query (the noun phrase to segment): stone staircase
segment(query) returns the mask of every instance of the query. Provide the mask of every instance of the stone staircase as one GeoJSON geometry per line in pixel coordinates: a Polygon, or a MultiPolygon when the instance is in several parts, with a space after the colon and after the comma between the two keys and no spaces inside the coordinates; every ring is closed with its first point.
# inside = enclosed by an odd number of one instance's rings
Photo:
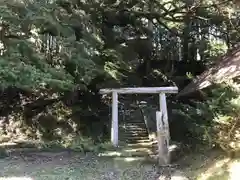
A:
{"type": "MultiPolygon", "coordinates": [[[[154,137],[150,139],[148,131],[146,125],[142,116],[140,113],[139,109],[135,107],[124,107],[127,109],[132,109],[131,113],[127,113],[123,112],[124,116],[119,116],[118,142],[118,147],[100,154],[100,156],[103,156],[119,158],[130,158],[130,157],[136,160],[140,160],[157,162],[158,154],[158,147],[156,138],[154,137]]],[[[173,150],[169,149],[170,151],[171,156],[172,156],[172,152],[175,153],[175,148],[173,145],[173,150]]],[[[123,103],[126,104],[128,103],[123,103]]]]}
{"type": "MultiPolygon", "coordinates": [[[[119,147],[112,150],[110,150],[100,154],[100,156],[113,157],[117,159],[128,158],[124,160],[131,161],[139,161],[143,162],[148,163],[150,162],[155,164],[158,163],[158,148],[157,141],[149,138],[149,134],[148,133],[147,128],[143,120],[135,119],[128,118],[126,121],[120,121],[119,126],[119,147]]],[[[174,142],[173,144],[169,146],[173,146],[169,149],[170,151],[171,161],[176,159],[172,157],[174,157],[178,158],[179,156],[179,148],[182,146],[176,146],[174,142]]]]}
{"type": "Polygon", "coordinates": [[[128,119],[128,121],[122,122],[120,123],[119,130],[119,138],[120,146],[124,146],[124,152],[133,157],[134,156],[144,157],[149,156],[156,154],[157,146],[155,142],[149,139],[149,135],[145,124],[143,120],[141,119],[128,119]]]}

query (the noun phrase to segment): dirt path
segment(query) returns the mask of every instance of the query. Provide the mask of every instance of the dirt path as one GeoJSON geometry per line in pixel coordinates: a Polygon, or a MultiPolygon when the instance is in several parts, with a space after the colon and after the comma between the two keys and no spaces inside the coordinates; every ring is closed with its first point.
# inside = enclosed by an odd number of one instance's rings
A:
{"type": "Polygon", "coordinates": [[[31,178],[35,180],[42,180],[46,179],[51,180],[65,180],[69,179],[76,180],[80,179],[83,180],[95,180],[105,180],[132,179],[130,180],[138,179],[151,180],[158,179],[159,175],[155,166],[151,164],[143,164],[138,161],[131,161],[131,159],[99,157],[95,155],[91,154],[84,154],[64,152],[58,153],[45,153],[28,153],[17,155],[12,155],[11,158],[3,159],[0,160],[0,177],[27,177],[31,178]]]}
{"type": "Polygon", "coordinates": [[[238,180],[240,175],[240,159],[230,160],[232,159],[227,158],[216,152],[201,154],[193,154],[188,156],[180,162],[182,167],[166,168],[159,168],[151,162],[148,162],[136,159],[132,157],[100,157],[92,153],[84,154],[73,152],[61,152],[57,153],[43,152],[27,152],[23,153],[13,154],[8,158],[0,159],[0,180],[184,180],[188,179],[197,180],[238,180]],[[171,175],[171,178],[167,178],[161,175],[164,172],[171,175]]]}

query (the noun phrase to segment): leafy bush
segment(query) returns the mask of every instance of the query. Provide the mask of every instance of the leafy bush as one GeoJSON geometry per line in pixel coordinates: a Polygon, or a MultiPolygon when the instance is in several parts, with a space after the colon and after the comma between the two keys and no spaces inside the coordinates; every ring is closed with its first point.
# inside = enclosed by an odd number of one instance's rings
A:
{"type": "Polygon", "coordinates": [[[110,142],[94,143],[94,141],[92,139],[88,138],[79,137],[75,137],[71,143],[69,144],[69,148],[73,150],[81,151],[86,152],[98,152],[103,151],[109,149],[111,149],[113,147],[111,143],[110,142]]]}
{"type": "Polygon", "coordinates": [[[240,131],[239,133],[240,125],[240,116],[238,115],[234,115],[236,116],[223,116],[216,118],[217,122],[214,128],[215,135],[213,136],[214,142],[218,145],[231,156],[235,154],[233,153],[240,152],[240,131]]]}
{"type": "Polygon", "coordinates": [[[74,136],[76,137],[70,136],[69,136],[64,139],[56,141],[51,141],[47,143],[46,142],[42,142],[39,146],[40,149],[59,150],[66,149],[79,152],[102,152],[100,151],[108,150],[113,148],[112,143],[108,142],[95,143],[95,142],[93,139],[85,137],[79,136],[74,136]]]}
{"type": "Polygon", "coordinates": [[[188,140],[188,143],[192,144],[192,145],[201,143],[212,147],[216,146],[220,148],[229,153],[235,152],[240,150],[240,135],[239,131],[240,125],[240,98],[238,89],[234,83],[230,82],[227,83],[213,86],[209,89],[205,91],[205,100],[203,101],[192,100],[190,104],[177,104],[173,111],[174,117],[172,133],[174,138],[180,138],[184,140],[188,140]],[[178,133],[174,132],[178,127],[178,133]],[[179,134],[183,134],[182,138],[179,134]]]}

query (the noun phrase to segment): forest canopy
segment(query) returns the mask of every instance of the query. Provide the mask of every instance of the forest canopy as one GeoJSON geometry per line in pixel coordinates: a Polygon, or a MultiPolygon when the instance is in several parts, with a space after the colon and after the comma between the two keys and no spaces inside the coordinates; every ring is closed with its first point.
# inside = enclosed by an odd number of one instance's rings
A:
{"type": "Polygon", "coordinates": [[[183,80],[178,76],[194,75],[199,74],[209,64],[213,63],[212,58],[224,52],[229,48],[235,46],[239,38],[239,26],[238,12],[233,9],[237,6],[231,1],[200,1],[184,0],[180,1],[162,0],[141,1],[137,0],[118,1],[110,0],[93,0],[89,1],[75,0],[5,0],[0,2],[0,43],[1,54],[0,59],[1,73],[0,77],[2,87],[14,86],[18,87],[47,89],[51,88],[68,90],[78,87],[84,87],[89,84],[95,79],[101,77],[98,84],[107,80],[114,84],[125,86],[136,86],[153,85],[155,79],[162,79],[155,85],[174,84],[181,85],[183,80]],[[193,68],[199,65],[203,68],[193,68]],[[151,78],[148,82],[143,80],[151,78]]]}

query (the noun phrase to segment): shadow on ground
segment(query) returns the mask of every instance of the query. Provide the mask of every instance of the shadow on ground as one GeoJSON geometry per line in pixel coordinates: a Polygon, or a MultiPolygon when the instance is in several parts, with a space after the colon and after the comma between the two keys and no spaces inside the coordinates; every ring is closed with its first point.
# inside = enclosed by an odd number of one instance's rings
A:
{"type": "Polygon", "coordinates": [[[79,179],[83,180],[102,179],[107,179],[111,180],[118,179],[156,179],[158,176],[155,169],[155,166],[151,165],[142,164],[138,161],[127,162],[123,157],[118,159],[114,158],[100,157],[91,153],[83,154],[84,153],[69,152],[53,153],[47,152],[35,153],[31,152],[26,153],[16,156],[12,156],[8,158],[0,160],[0,177],[27,177],[35,179],[61,179],[79,179]]]}
{"type": "Polygon", "coordinates": [[[196,153],[190,154],[177,162],[178,166],[164,167],[160,167],[154,162],[146,158],[141,158],[130,156],[129,157],[125,156],[123,157],[115,155],[109,156],[101,156],[95,153],[85,153],[69,151],[63,151],[59,149],[59,152],[33,151],[27,151],[23,149],[20,151],[12,151],[7,157],[0,159],[0,180],[33,180],[43,179],[54,180],[56,179],[61,180],[71,179],[92,180],[119,180],[123,179],[140,180],[155,180],[166,179],[168,175],[171,180],[177,180],[173,178],[178,178],[178,180],[218,180],[238,180],[240,169],[240,159],[231,159],[226,157],[222,152],[214,150],[202,153],[196,153]]]}

